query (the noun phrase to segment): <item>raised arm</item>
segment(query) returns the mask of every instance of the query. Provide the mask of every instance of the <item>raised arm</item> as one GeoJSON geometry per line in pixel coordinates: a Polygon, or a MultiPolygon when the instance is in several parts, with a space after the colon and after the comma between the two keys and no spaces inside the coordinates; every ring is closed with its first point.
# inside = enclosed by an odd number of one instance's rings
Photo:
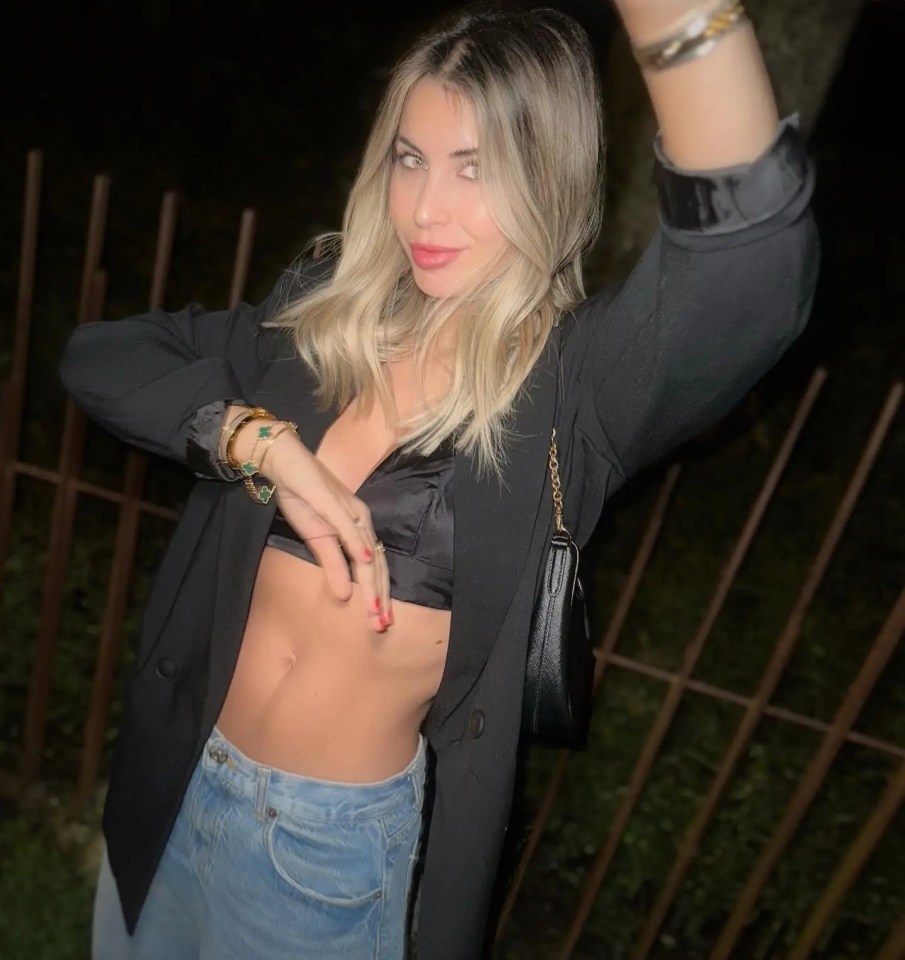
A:
{"type": "MultiPolygon", "coordinates": [[[[660,226],[623,287],[590,300],[576,312],[582,401],[578,427],[617,469],[627,477],[725,415],[784,353],[806,325],[815,289],[820,246],[810,209],[814,173],[793,117],[777,123],[774,101],[751,26],[742,19],[714,37],[711,49],[697,52],[692,41],[685,62],[643,69],[662,130],[654,146],[654,176],[660,200],[660,226]]],[[[738,9],[738,5],[692,4],[678,0],[616,0],[643,61],[653,64],[663,38],[683,36],[681,12],[738,9]]]]}
{"type": "Polygon", "coordinates": [[[664,153],[675,166],[688,170],[711,170],[751,162],[760,156],[774,138],[778,119],[776,103],[755,33],[739,0],[613,0],[637,55],[658,122],[664,153]]]}

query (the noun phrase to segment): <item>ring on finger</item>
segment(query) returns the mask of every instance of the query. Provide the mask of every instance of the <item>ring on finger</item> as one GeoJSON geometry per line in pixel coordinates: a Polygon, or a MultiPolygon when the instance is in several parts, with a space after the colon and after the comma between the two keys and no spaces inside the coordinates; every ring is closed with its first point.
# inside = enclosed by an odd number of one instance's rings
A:
{"type": "Polygon", "coordinates": [[[386,549],[385,545],[378,539],[375,544],[375,551],[381,553],[385,553],[386,549]]]}

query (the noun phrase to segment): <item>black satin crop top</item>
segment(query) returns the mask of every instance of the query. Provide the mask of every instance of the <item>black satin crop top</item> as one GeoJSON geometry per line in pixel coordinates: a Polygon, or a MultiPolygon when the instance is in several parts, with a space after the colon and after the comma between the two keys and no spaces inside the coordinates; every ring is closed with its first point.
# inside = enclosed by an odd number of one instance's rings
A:
{"type": "MultiPolygon", "coordinates": [[[[454,513],[453,508],[454,476],[454,451],[451,441],[446,441],[428,457],[395,449],[382,461],[360,487],[356,495],[368,504],[377,538],[384,544],[390,579],[390,594],[395,599],[442,610],[450,610],[452,593],[454,513]]],[[[307,545],[277,510],[267,540],[267,545],[290,553],[309,562],[318,562],[307,545]]]]}

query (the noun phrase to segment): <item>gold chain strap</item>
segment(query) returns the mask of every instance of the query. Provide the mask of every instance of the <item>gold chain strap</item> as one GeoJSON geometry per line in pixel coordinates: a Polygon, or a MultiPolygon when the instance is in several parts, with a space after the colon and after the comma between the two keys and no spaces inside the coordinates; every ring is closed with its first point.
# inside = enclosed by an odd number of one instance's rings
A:
{"type": "Polygon", "coordinates": [[[562,521],[563,511],[563,501],[558,466],[556,437],[556,431],[553,427],[549,450],[549,465],[551,477],[553,502],[554,502],[554,517],[557,532],[564,532],[565,528],[562,521]]]}

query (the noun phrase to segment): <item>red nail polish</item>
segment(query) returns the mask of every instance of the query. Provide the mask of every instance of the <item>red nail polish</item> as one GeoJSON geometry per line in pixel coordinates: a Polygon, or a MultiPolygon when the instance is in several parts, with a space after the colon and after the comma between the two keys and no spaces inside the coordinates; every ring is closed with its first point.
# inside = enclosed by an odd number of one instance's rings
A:
{"type": "Polygon", "coordinates": [[[369,561],[373,559],[373,554],[371,550],[367,548],[363,548],[362,554],[365,560],[369,561]]]}
{"type": "Polygon", "coordinates": [[[374,607],[375,611],[379,612],[381,608],[381,602],[379,598],[374,599],[374,607]]]}

